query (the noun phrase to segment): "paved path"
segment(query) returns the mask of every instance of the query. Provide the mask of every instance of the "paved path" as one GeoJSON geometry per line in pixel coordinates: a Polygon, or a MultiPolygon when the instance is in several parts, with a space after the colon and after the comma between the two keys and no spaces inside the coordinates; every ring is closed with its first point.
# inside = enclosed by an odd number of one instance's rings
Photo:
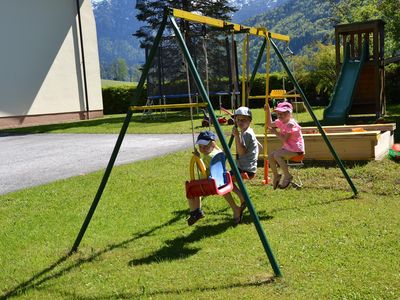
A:
{"type": "MultiPolygon", "coordinates": [[[[51,182],[57,180],[91,172],[106,168],[108,162],[117,139],[117,134],[30,134],[26,135],[0,135],[0,194],[4,194],[21,189],[51,182]]],[[[139,160],[143,160],[168,153],[190,148],[192,144],[192,136],[188,134],[165,134],[161,135],[145,134],[127,134],[124,139],[115,164],[124,164],[139,160]]]]}

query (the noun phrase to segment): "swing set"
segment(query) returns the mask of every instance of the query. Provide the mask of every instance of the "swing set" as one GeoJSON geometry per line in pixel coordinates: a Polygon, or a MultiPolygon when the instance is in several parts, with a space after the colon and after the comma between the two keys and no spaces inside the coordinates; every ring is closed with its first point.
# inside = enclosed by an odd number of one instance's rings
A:
{"type": "Polygon", "coordinates": [[[233,190],[233,182],[230,173],[226,169],[225,163],[226,161],[225,153],[221,152],[214,156],[211,160],[210,165],[210,175],[207,179],[206,168],[204,163],[198,156],[194,155],[193,156],[190,163],[190,181],[186,181],[186,197],[189,199],[196,197],[214,195],[218,195],[222,196],[229,193],[233,190]],[[202,179],[196,179],[195,172],[195,166],[200,171],[202,179]]]}
{"type": "MultiPolygon", "coordinates": [[[[180,23],[185,41],[194,63],[210,98],[218,99],[219,106],[221,107],[223,97],[226,104],[225,98],[230,97],[230,106],[233,108],[238,105],[237,97],[241,94],[237,89],[238,84],[237,79],[238,78],[236,42],[233,33],[230,41],[230,30],[223,29],[226,38],[221,37],[221,30],[209,30],[205,24],[195,24],[184,21],[180,23]]],[[[146,46],[146,63],[151,64],[147,77],[147,100],[145,106],[133,106],[134,110],[143,110],[145,115],[155,110],[177,109],[182,108],[177,104],[166,103],[187,101],[199,103],[200,98],[204,102],[185,60],[184,56],[173,34],[161,38],[156,54],[150,62],[149,58],[150,48],[146,46]],[[188,83],[185,88],[184,82],[188,83]]],[[[207,125],[211,123],[208,117],[207,125]]]]}
{"type": "MultiPolygon", "coordinates": [[[[210,118],[220,141],[224,152],[214,157],[211,164],[211,176],[200,183],[195,178],[194,171],[196,167],[205,174],[204,164],[196,158],[192,158],[191,165],[191,180],[187,184],[187,196],[214,194],[222,195],[232,190],[232,178],[225,168],[225,158],[229,163],[234,177],[242,194],[255,226],[258,234],[274,273],[278,277],[282,276],[281,271],[270,247],[266,236],[237,166],[221,128],[206,89],[202,81],[188,48],[183,35],[176,22],[176,18],[193,23],[201,24],[229,31],[233,33],[244,33],[264,38],[260,53],[262,53],[267,45],[267,64],[269,64],[269,53],[271,44],[290,78],[295,84],[297,90],[301,94],[307,108],[325,141],[346,177],[356,196],[357,192],[341,161],[331,145],[308,103],[307,99],[286,64],[273,40],[289,41],[289,36],[269,32],[264,28],[248,27],[204,16],[200,16],[183,10],[166,8],[164,12],[163,19],[150,50],[139,81],[134,99],[139,99],[143,91],[152,61],[155,56],[167,24],[170,25],[180,48],[183,53],[186,66],[193,78],[199,93],[204,101],[209,113],[210,118]]],[[[109,161],[98,189],[90,208],[72,247],[69,254],[76,252],[98,205],[110,175],[134,111],[135,107],[130,105],[109,161]]],[[[250,88],[262,56],[259,54],[252,77],[249,83],[250,88]]],[[[184,106],[192,109],[198,107],[200,103],[189,103],[184,106]]]]}

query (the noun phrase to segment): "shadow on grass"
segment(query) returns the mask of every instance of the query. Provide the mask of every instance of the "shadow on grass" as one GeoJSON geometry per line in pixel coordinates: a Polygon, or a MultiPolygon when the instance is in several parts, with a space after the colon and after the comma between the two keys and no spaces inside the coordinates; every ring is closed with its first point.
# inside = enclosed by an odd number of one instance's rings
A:
{"type": "MultiPolygon", "coordinates": [[[[257,281],[244,283],[240,282],[228,284],[217,284],[206,287],[183,288],[183,289],[178,287],[174,289],[162,289],[152,292],[147,292],[144,286],[141,287],[141,292],[133,293],[122,293],[118,292],[118,299],[137,299],[159,296],[165,296],[168,298],[174,299],[176,297],[182,297],[183,293],[189,293],[188,297],[193,297],[193,293],[204,292],[208,292],[229,291],[236,288],[256,287],[260,287],[266,285],[274,283],[278,278],[271,276],[267,276],[262,279],[258,279],[257,281]]],[[[109,295],[95,296],[91,297],[87,297],[80,295],[76,293],[60,292],[64,297],[73,299],[90,300],[101,300],[112,299],[116,297],[114,293],[109,295]]]]}
{"type": "MultiPolygon", "coordinates": [[[[64,130],[76,128],[78,127],[85,128],[102,126],[118,124],[121,126],[125,119],[125,115],[120,116],[113,116],[96,119],[54,124],[41,125],[29,127],[16,128],[4,129],[0,130],[0,133],[4,134],[7,133],[23,133],[27,132],[32,133],[42,133],[49,132],[57,130],[64,130]]],[[[162,116],[148,117],[143,117],[136,115],[132,116],[131,122],[142,124],[143,123],[169,123],[187,121],[191,120],[189,115],[184,115],[178,112],[174,113],[168,113],[166,118],[162,116]]],[[[194,121],[202,119],[202,117],[198,116],[193,116],[194,121]]]]}
{"type": "Polygon", "coordinates": [[[39,272],[27,280],[13,288],[4,294],[0,296],[0,299],[7,299],[11,297],[15,296],[35,287],[39,284],[44,282],[48,280],[49,279],[54,278],[52,277],[56,275],[48,276],[47,276],[37,281],[36,280],[49,273],[64,262],[71,256],[69,255],[65,255],[48,267],[39,272]]]}
{"type": "Polygon", "coordinates": [[[206,238],[218,235],[222,233],[232,226],[230,223],[225,222],[214,225],[208,225],[196,227],[192,233],[185,237],[181,237],[171,240],[165,242],[166,246],[158,250],[152,254],[146,257],[138,259],[131,260],[128,264],[131,266],[146,264],[149,264],[166,260],[171,260],[184,259],[188,257],[197,253],[201,248],[189,248],[190,244],[203,239],[206,238]]]}
{"type": "MultiPolygon", "coordinates": [[[[119,248],[124,248],[129,244],[141,238],[149,236],[158,230],[174,224],[181,221],[187,213],[187,210],[181,210],[179,211],[174,211],[174,217],[168,221],[160,225],[154,227],[144,232],[135,234],[132,238],[118,243],[111,244],[99,251],[93,253],[87,257],[79,258],[75,261],[71,261],[69,265],[65,265],[75,254],[68,254],[63,256],[49,266],[38,272],[30,278],[5,292],[3,295],[0,295],[0,299],[7,299],[25,293],[30,290],[39,288],[41,284],[58,278],[80,267],[81,265],[95,261],[102,255],[119,248]]],[[[154,262],[166,259],[181,259],[197,253],[200,249],[190,249],[185,246],[203,238],[217,235],[223,232],[227,229],[232,226],[229,222],[225,222],[214,225],[208,225],[196,228],[188,237],[179,238],[169,241],[169,245],[161,249],[152,255],[148,257],[137,260],[132,260],[129,265],[135,265],[154,262]]],[[[273,281],[273,276],[264,282],[251,283],[247,286],[255,286],[273,281]]],[[[171,290],[158,292],[155,294],[173,294],[179,292],[171,290]]],[[[245,286],[247,285],[236,285],[223,286],[219,289],[226,289],[238,286],[245,286]]],[[[218,289],[218,287],[204,288],[205,291],[218,289]]],[[[92,298],[80,297],[78,299],[90,299],[92,298]]],[[[92,299],[102,299],[103,297],[96,297],[92,299]]],[[[128,299],[135,295],[127,295],[128,299]]],[[[267,220],[272,217],[266,217],[267,220]]],[[[189,288],[187,291],[190,292],[189,288]]]]}
{"type": "MultiPolygon", "coordinates": [[[[257,213],[260,221],[268,221],[273,219],[273,216],[269,214],[265,211],[258,211],[257,213]]],[[[250,214],[245,212],[243,216],[243,220],[242,220],[241,224],[249,224],[254,223],[253,219],[250,214]]]]}
{"type": "MultiPolygon", "coordinates": [[[[184,237],[180,237],[172,240],[166,241],[166,245],[147,257],[131,260],[128,264],[129,266],[133,266],[158,262],[173,260],[184,259],[195,254],[202,249],[190,247],[191,244],[200,240],[221,234],[229,228],[234,226],[231,219],[226,222],[215,224],[207,224],[202,226],[196,223],[197,227],[188,236],[184,237]]],[[[253,222],[253,221],[250,215],[244,215],[242,223],[249,224],[253,222]]],[[[260,212],[258,212],[259,218],[261,220],[268,220],[272,219],[272,216],[260,216],[260,212]]],[[[221,214],[221,211],[216,213],[217,214],[221,214]]],[[[226,212],[226,209],[222,210],[226,212]]]]}
{"type": "Polygon", "coordinates": [[[113,251],[115,249],[122,248],[134,241],[152,234],[159,229],[169,226],[177,222],[182,220],[183,216],[188,212],[185,210],[172,212],[176,215],[172,219],[160,225],[141,233],[135,235],[129,239],[115,244],[111,244],[102,250],[91,254],[89,257],[79,258],[73,263],[72,261],[70,265],[61,267],[62,268],[56,271],[57,267],[63,265],[63,263],[68,261],[68,258],[73,257],[74,253],[65,255],[49,266],[40,271],[27,280],[10,289],[2,295],[0,295],[1,300],[10,298],[26,292],[32,289],[38,288],[41,284],[51,280],[56,279],[86,263],[94,261],[103,254],[113,251]],[[55,273],[51,271],[56,270],[55,273]]]}
{"type": "Polygon", "coordinates": [[[174,289],[169,289],[163,290],[147,293],[145,292],[141,294],[137,294],[131,295],[135,297],[146,296],[154,296],[161,295],[165,296],[168,295],[172,296],[174,295],[178,296],[183,294],[181,293],[189,293],[191,294],[195,292],[210,292],[227,290],[231,290],[237,288],[254,287],[258,287],[276,282],[276,277],[272,276],[266,276],[264,279],[253,282],[243,283],[241,282],[229,284],[223,284],[206,287],[199,288],[199,287],[179,289],[180,288],[174,289]]]}

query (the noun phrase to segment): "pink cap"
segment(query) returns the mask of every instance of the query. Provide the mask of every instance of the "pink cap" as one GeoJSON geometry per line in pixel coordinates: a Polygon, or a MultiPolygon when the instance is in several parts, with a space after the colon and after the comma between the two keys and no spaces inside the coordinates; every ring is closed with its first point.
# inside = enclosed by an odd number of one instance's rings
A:
{"type": "Polygon", "coordinates": [[[293,109],[292,105],[288,102],[280,102],[274,110],[274,111],[281,112],[290,112],[290,114],[293,110],[293,109]]]}

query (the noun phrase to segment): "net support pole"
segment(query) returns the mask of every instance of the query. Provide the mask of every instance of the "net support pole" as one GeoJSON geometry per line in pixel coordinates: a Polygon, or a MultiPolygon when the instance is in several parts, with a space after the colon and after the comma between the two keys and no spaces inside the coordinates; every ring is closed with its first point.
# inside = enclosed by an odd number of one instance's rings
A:
{"type": "MultiPolygon", "coordinates": [[[[85,233],[88,227],[92,217],[96,209],[108,180],[115,162],[117,156],[124,138],[132,116],[133,111],[129,109],[126,116],[115,145],[109,161],[97,192],[89,210],[69,254],[76,252],[85,233]]],[[[147,61],[145,65],[138,84],[135,95],[133,99],[139,99],[143,91],[144,84],[151,65],[153,59],[155,55],[163,33],[167,22],[167,11],[164,14],[163,20],[156,36],[147,61]]]]}
{"type": "MultiPolygon", "coordinates": [[[[268,131],[270,116],[266,114],[268,112],[264,111],[265,115],[265,119],[264,124],[265,122],[264,131],[263,156],[264,158],[264,178],[262,181],[263,184],[267,184],[270,182],[269,173],[269,167],[268,146],[268,131]]],[[[267,42],[266,53],[266,71],[265,92],[265,106],[269,106],[268,97],[269,93],[270,63],[270,41],[269,39],[265,39],[266,44],[267,42]]]]}
{"type": "Polygon", "coordinates": [[[253,71],[250,79],[249,88],[249,95],[251,92],[252,88],[254,84],[254,80],[258,70],[261,60],[263,56],[266,45],[267,40],[268,39],[264,38],[263,43],[258,54],[253,71]]]}
{"type": "Polygon", "coordinates": [[[200,77],[194,64],[188,49],[174,17],[170,16],[171,25],[180,46],[188,63],[191,72],[201,95],[208,105],[209,110],[209,114],[213,122],[215,129],[220,140],[224,151],[235,176],[240,189],[243,194],[246,203],[253,220],[261,241],[263,245],[276,277],[282,276],[277,262],[270,247],[265,233],[261,225],[260,221],[250,198],[235,162],[229,148],[224,135],[220,126],[209,98],[200,77]]]}
{"type": "Polygon", "coordinates": [[[304,103],[315,124],[316,124],[319,131],[330,151],[335,160],[339,166],[341,170],[352,190],[354,194],[354,197],[357,196],[358,192],[356,188],[346,170],[342,162],[324,131],[319,121],[315,115],[304,93],[294,76],[290,70],[283,57],[276,45],[273,41],[269,36],[268,38],[274,50],[292,82],[293,82],[298,92],[300,93],[304,103]]]}

